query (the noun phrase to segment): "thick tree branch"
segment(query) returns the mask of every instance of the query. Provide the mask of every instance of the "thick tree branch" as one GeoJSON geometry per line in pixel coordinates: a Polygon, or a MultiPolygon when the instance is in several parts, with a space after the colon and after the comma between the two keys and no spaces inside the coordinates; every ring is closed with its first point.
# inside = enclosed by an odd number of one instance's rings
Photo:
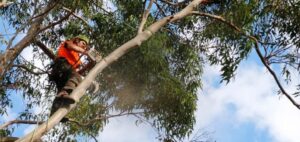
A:
{"type": "Polygon", "coordinates": [[[152,6],[154,0],[150,0],[150,1],[147,8],[144,12],[142,18],[142,20],[139,27],[138,32],[138,33],[142,33],[144,28],[144,26],[146,22],[150,12],[150,10],[152,6]]]}
{"type": "Polygon", "coordinates": [[[56,55],[44,44],[40,41],[35,41],[35,43],[48,57],[53,60],[56,58],[56,55]]]}
{"type": "MultiPolygon", "coordinates": [[[[87,89],[92,83],[96,76],[100,73],[108,66],[117,60],[125,54],[131,49],[133,49],[138,46],[143,42],[147,40],[162,27],[166,25],[167,23],[182,19],[184,17],[189,15],[202,1],[203,0],[193,0],[190,4],[181,11],[172,16],[169,16],[162,19],[154,23],[147,28],[144,32],[140,33],[135,37],[119,47],[106,57],[98,63],[96,65],[79,85],[71,94],[71,98],[72,97],[78,102],[80,98],[84,95],[87,89]]],[[[27,142],[27,141],[39,139],[42,135],[51,129],[60,122],[60,120],[72,110],[76,105],[76,103],[69,106],[63,107],[58,109],[48,120],[33,131],[17,141],[18,142],[27,142]]]]}
{"type": "Polygon", "coordinates": [[[40,31],[41,26],[44,19],[45,16],[46,18],[48,12],[56,5],[57,1],[58,0],[50,0],[48,5],[44,8],[43,8],[41,13],[46,13],[41,16],[37,17],[33,22],[30,22],[31,24],[30,28],[28,30],[27,35],[22,38],[14,47],[5,49],[7,50],[4,52],[6,53],[0,54],[0,82],[2,82],[3,78],[4,77],[6,72],[10,69],[13,63],[16,58],[23,50],[25,48],[33,41],[35,37],[40,31]]]}
{"type": "Polygon", "coordinates": [[[13,121],[9,121],[5,123],[2,125],[0,125],[0,130],[3,129],[4,129],[10,125],[15,124],[41,124],[44,122],[42,121],[36,121],[22,120],[11,120],[13,121]]]}
{"type": "Polygon", "coordinates": [[[220,16],[207,13],[204,13],[196,11],[192,11],[191,14],[201,16],[203,16],[215,19],[216,20],[221,21],[221,22],[226,24],[232,28],[236,31],[240,33],[242,33],[242,30],[236,26],[232,23],[228,21],[224,18],[220,16]]]}
{"type": "Polygon", "coordinates": [[[193,11],[192,14],[202,16],[208,17],[219,21],[227,25],[233,29],[240,34],[245,36],[254,42],[255,46],[255,50],[260,59],[264,66],[265,66],[272,76],[280,90],[291,102],[291,103],[299,109],[300,109],[300,104],[297,103],[286,91],[280,82],[276,74],[271,68],[265,59],[262,53],[259,49],[259,40],[255,37],[251,35],[249,35],[241,29],[232,23],[228,21],[224,18],[220,16],[210,14],[206,13],[197,12],[193,11]]]}

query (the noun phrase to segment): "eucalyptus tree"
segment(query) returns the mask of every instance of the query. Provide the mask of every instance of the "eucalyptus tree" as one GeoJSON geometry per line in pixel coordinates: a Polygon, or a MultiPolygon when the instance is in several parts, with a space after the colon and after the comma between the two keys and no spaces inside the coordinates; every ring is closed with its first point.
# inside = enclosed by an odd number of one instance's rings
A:
{"type": "Polygon", "coordinates": [[[55,0],[43,1],[28,1],[12,1],[12,4],[1,9],[1,15],[15,30],[16,34],[7,40],[6,36],[1,36],[5,50],[1,51],[0,62],[1,97],[2,115],[11,104],[10,90],[20,90],[27,102],[27,106],[24,112],[20,114],[20,119],[46,121],[33,132],[18,141],[26,141],[39,138],[56,125],[66,114],[70,118],[70,122],[63,125],[63,132],[59,133],[54,130],[50,133],[57,133],[59,140],[73,139],[79,135],[94,137],[108,122],[109,118],[125,115],[132,115],[156,128],[163,140],[180,140],[190,135],[195,122],[194,113],[196,109],[197,90],[201,85],[202,64],[221,64],[222,80],[228,83],[233,78],[240,63],[248,57],[252,50],[257,54],[262,63],[274,78],[275,82],[278,86],[281,94],[285,95],[298,109],[299,105],[294,99],[293,94],[298,96],[299,92],[288,93],[283,86],[280,78],[271,66],[279,67],[283,73],[282,77],[288,81],[292,80],[289,73],[293,71],[299,72],[299,37],[300,1],[244,0],[231,1],[205,0],[150,0],[112,1],[112,11],[102,6],[103,2],[94,0],[59,1],[55,0]],[[30,109],[35,106],[51,102],[55,93],[52,85],[47,80],[40,80],[47,72],[47,65],[55,56],[53,52],[62,40],[82,33],[91,36],[91,45],[105,57],[91,71],[87,71],[85,79],[71,94],[78,102],[74,105],[59,109],[51,118],[47,120],[47,111],[37,115],[31,113],[30,109]],[[20,54],[22,50],[33,46],[34,61],[39,59],[44,64],[44,69],[39,69],[31,62],[23,58],[20,54]],[[99,83],[101,89],[94,94],[87,90],[94,79],[99,83]],[[26,33],[18,42],[16,36],[20,33],[26,33]],[[41,103],[40,97],[44,98],[41,103]],[[28,82],[29,78],[33,82],[28,82]]]}

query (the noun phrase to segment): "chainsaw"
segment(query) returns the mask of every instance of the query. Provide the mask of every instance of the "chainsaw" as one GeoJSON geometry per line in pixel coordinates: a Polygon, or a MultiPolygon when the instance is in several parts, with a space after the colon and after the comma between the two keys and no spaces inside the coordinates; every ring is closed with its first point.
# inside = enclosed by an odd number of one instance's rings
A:
{"type": "MultiPolygon", "coordinates": [[[[93,48],[90,48],[87,52],[87,57],[88,55],[89,59],[96,63],[100,62],[102,60],[102,56],[101,55],[98,51],[93,48]]],[[[91,92],[96,93],[99,89],[99,84],[98,82],[94,80],[92,83],[92,87],[91,85],[88,90],[90,91],[88,92],[91,92]]],[[[84,78],[83,75],[82,78],[84,78]]]]}
{"type": "Polygon", "coordinates": [[[87,53],[91,60],[96,62],[100,62],[102,59],[102,57],[100,53],[93,48],[90,49],[90,51],[89,49],[87,53]]]}

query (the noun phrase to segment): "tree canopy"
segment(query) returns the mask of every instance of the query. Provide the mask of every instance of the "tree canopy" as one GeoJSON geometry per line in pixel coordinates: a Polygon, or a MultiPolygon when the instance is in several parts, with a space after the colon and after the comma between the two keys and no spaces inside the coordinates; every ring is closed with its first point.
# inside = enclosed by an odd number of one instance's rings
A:
{"type": "MultiPolygon", "coordinates": [[[[13,29],[14,34],[6,33],[0,33],[1,48],[0,53],[0,77],[1,85],[0,114],[4,115],[9,107],[13,107],[10,96],[14,93],[20,93],[26,102],[25,110],[16,118],[21,120],[46,121],[49,116],[49,110],[56,91],[54,86],[48,81],[49,66],[53,60],[55,51],[62,41],[80,34],[88,35],[91,39],[90,46],[102,54],[105,58],[95,66],[91,72],[86,71],[87,76],[86,83],[78,87],[72,95],[83,94],[93,79],[100,83],[100,90],[95,93],[87,91],[77,104],[72,106],[73,110],[68,115],[70,122],[63,125],[63,131],[55,130],[48,132],[58,136],[56,140],[75,140],[77,136],[86,136],[94,137],[109,122],[109,118],[125,115],[132,115],[143,121],[147,122],[157,129],[162,140],[181,140],[191,134],[195,121],[194,113],[196,109],[197,90],[201,88],[201,76],[203,64],[214,64],[221,65],[222,81],[229,82],[233,79],[241,61],[246,60],[251,52],[255,52],[262,63],[274,77],[274,81],[278,86],[281,94],[285,95],[296,107],[300,108],[293,95],[299,96],[299,92],[286,92],[281,82],[282,78],[288,82],[292,80],[290,72],[299,72],[300,65],[299,61],[300,31],[299,23],[300,15],[300,1],[294,0],[285,1],[275,0],[239,0],[235,1],[225,0],[185,0],[181,1],[173,0],[111,0],[112,9],[105,7],[107,1],[97,0],[66,0],[62,1],[54,0],[41,1],[23,0],[15,0],[9,5],[1,7],[0,14],[3,21],[13,29]],[[26,48],[32,48],[32,61],[20,54],[26,48]],[[32,109],[38,106],[49,106],[39,114],[32,113],[32,109]],[[273,71],[277,66],[280,71],[273,71]],[[42,65],[37,67],[37,62],[42,65]]],[[[10,126],[2,131],[0,135],[10,135],[14,128],[10,126]]]]}

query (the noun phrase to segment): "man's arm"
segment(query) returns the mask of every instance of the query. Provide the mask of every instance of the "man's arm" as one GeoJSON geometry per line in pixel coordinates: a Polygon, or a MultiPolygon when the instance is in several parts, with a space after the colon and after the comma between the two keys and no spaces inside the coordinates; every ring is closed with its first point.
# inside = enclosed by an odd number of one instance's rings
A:
{"type": "Polygon", "coordinates": [[[69,49],[71,49],[79,53],[85,54],[86,55],[87,54],[86,50],[80,47],[75,44],[74,44],[72,40],[68,40],[66,41],[65,42],[66,46],[65,47],[69,49]]]}
{"type": "Polygon", "coordinates": [[[81,48],[83,47],[78,46],[75,44],[74,44],[72,40],[68,40],[65,42],[66,46],[65,47],[69,49],[73,50],[77,52],[87,56],[90,60],[94,60],[93,59],[88,53],[88,50],[81,48]]]}

